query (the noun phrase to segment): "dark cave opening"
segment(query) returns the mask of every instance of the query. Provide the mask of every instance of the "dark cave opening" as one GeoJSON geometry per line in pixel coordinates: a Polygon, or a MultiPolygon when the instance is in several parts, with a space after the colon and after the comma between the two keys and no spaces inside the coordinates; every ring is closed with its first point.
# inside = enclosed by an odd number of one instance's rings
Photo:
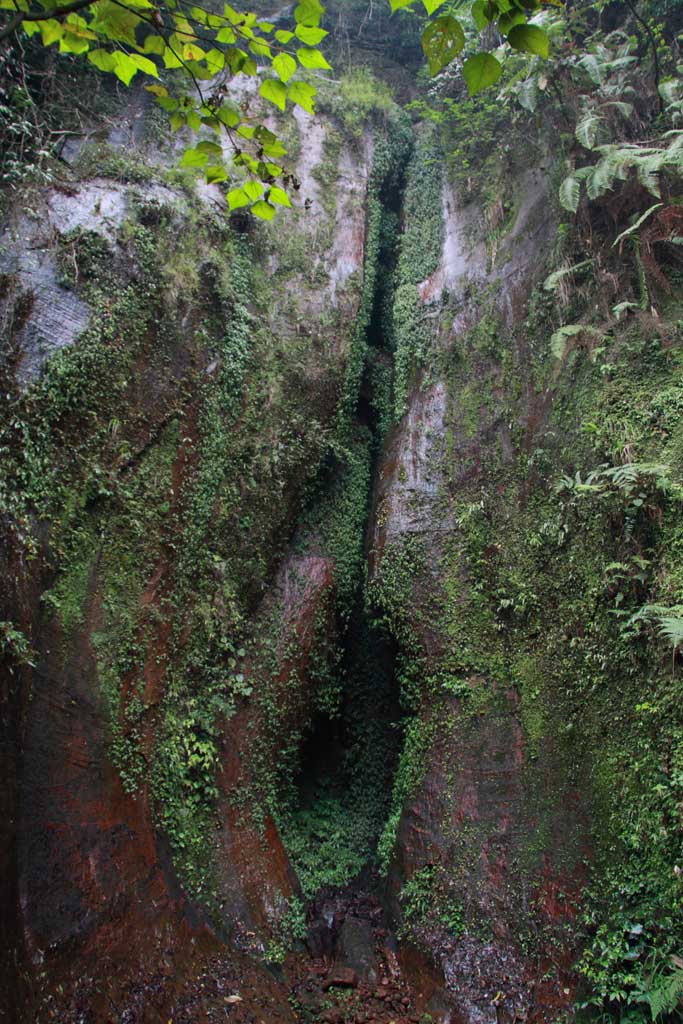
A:
{"type": "Polygon", "coordinates": [[[305,896],[310,899],[324,886],[343,886],[362,875],[366,878],[374,874],[376,846],[390,808],[393,780],[402,741],[402,716],[394,670],[395,651],[392,643],[372,626],[359,602],[345,637],[341,673],[343,695],[337,714],[316,714],[301,747],[298,771],[293,781],[289,813],[284,824],[284,837],[305,896]]]}

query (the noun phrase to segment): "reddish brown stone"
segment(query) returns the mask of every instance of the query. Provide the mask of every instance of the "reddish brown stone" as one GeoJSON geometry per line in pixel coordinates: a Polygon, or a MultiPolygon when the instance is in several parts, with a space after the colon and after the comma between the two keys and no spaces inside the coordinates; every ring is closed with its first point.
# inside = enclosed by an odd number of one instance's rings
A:
{"type": "Polygon", "coordinates": [[[358,976],[356,972],[350,968],[340,967],[336,967],[324,982],[322,986],[324,992],[332,987],[349,988],[357,988],[359,981],[358,976]]]}

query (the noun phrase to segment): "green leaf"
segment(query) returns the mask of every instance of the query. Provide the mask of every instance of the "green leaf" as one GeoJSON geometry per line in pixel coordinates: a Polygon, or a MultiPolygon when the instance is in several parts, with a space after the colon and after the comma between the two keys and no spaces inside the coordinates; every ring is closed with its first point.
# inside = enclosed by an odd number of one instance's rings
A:
{"type": "Polygon", "coordinates": [[[161,108],[167,112],[172,112],[177,110],[179,106],[179,101],[170,97],[158,96],[156,101],[161,108]]]}
{"type": "Polygon", "coordinates": [[[110,72],[114,70],[115,64],[114,55],[103,49],[95,49],[88,52],[88,59],[95,67],[104,72],[110,72]]]}
{"type": "Polygon", "coordinates": [[[269,59],[272,57],[270,45],[268,42],[259,39],[255,39],[249,42],[249,49],[256,57],[265,57],[269,59]]]}
{"type": "Polygon", "coordinates": [[[197,152],[206,154],[209,156],[216,156],[221,157],[223,152],[220,144],[211,141],[205,140],[199,143],[196,148],[197,152]]]}
{"type": "Polygon", "coordinates": [[[232,44],[236,42],[236,34],[230,27],[224,27],[217,33],[216,38],[217,42],[229,44],[232,44]]]}
{"type": "Polygon", "coordinates": [[[513,10],[502,15],[498,20],[498,29],[501,34],[507,36],[514,26],[526,24],[526,19],[524,13],[520,11],[513,10]]]}
{"type": "Polygon", "coordinates": [[[237,188],[228,192],[227,199],[230,211],[241,207],[248,206],[250,202],[249,198],[242,188],[237,188]]]}
{"type": "MultiPolygon", "coordinates": [[[[275,37],[278,42],[284,45],[288,44],[294,37],[294,33],[290,31],[284,30],[279,30],[275,32],[275,37]]],[[[297,28],[301,28],[303,26],[297,26],[297,28]]]]}
{"type": "Polygon", "coordinates": [[[535,54],[547,60],[549,54],[549,39],[546,32],[534,25],[526,24],[522,25],[515,25],[508,34],[507,38],[509,43],[514,49],[535,54]]]}
{"type": "Polygon", "coordinates": [[[262,182],[250,180],[245,182],[242,187],[243,191],[252,202],[256,201],[263,194],[264,186],[262,182]]]}
{"type": "Polygon", "coordinates": [[[129,55],[125,54],[118,50],[113,56],[114,62],[113,70],[115,75],[126,85],[128,85],[139,69],[136,64],[129,55]]]}
{"type": "MultiPolygon", "coordinates": [[[[63,36],[64,29],[63,25],[58,21],[54,19],[50,19],[36,24],[40,29],[43,45],[48,46],[59,39],[63,36]]],[[[26,27],[29,23],[25,21],[24,26],[26,27]]],[[[100,70],[112,70],[110,68],[100,70]]]]}
{"type": "Polygon", "coordinates": [[[490,23],[490,19],[487,14],[488,4],[485,3],[485,0],[475,0],[475,2],[472,6],[471,10],[471,14],[477,28],[480,32],[487,28],[490,23]]]}
{"type": "Polygon", "coordinates": [[[129,58],[138,69],[143,72],[157,78],[159,77],[158,70],[154,62],[140,54],[130,54],[129,58]]]}
{"type": "Polygon", "coordinates": [[[552,355],[558,360],[562,360],[566,354],[568,339],[582,334],[589,330],[585,325],[579,324],[569,324],[560,328],[551,336],[550,343],[552,355]]]}
{"type": "Polygon", "coordinates": [[[224,6],[223,10],[225,18],[234,25],[242,23],[244,19],[244,16],[235,10],[227,3],[224,6]]]}
{"type": "Polygon", "coordinates": [[[206,53],[205,60],[206,66],[211,69],[212,73],[216,74],[225,67],[225,53],[217,48],[213,48],[206,53]]]}
{"type": "Polygon", "coordinates": [[[444,0],[423,0],[423,4],[427,12],[430,16],[443,4],[444,0]]]}
{"type": "Polygon", "coordinates": [[[286,83],[296,70],[297,66],[296,61],[288,54],[283,53],[277,55],[273,61],[273,68],[282,82],[286,83]]]}
{"type": "Polygon", "coordinates": [[[390,0],[391,7],[392,13],[396,12],[396,11],[409,6],[412,4],[413,0],[390,0]]]}
{"type": "Polygon", "coordinates": [[[285,156],[288,151],[280,139],[276,139],[272,142],[266,142],[262,143],[262,147],[264,155],[271,158],[277,158],[285,156]]]}
{"type": "MultiPolygon", "coordinates": [[[[303,43],[308,46],[316,46],[328,35],[327,31],[317,27],[302,25],[297,25],[295,32],[297,38],[303,43]]],[[[288,34],[291,39],[291,33],[288,34]]]]}
{"type": "Polygon", "coordinates": [[[330,65],[319,50],[315,49],[307,49],[301,48],[297,50],[297,56],[302,66],[308,69],[331,69],[330,65]]]}
{"type": "Polygon", "coordinates": [[[288,95],[291,101],[295,103],[310,114],[314,114],[314,99],[316,92],[315,88],[307,83],[298,82],[294,82],[289,86],[288,95]]]}
{"type": "Polygon", "coordinates": [[[263,150],[264,155],[272,157],[278,157],[286,155],[287,151],[281,140],[271,131],[263,125],[259,125],[254,132],[254,136],[260,144],[263,150]]]}
{"type": "Polygon", "coordinates": [[[260,87],[259,92],[263,97],[271,102],[284,112],[286,107],[287,91],[286,86],[280,81],[273,79],[265,79],[260,87]]]}
{"type": "Polygon", "coordinates": [[[581,198],[581,181],[570,174],[564,180],[560,186],[559,195],[562,206],[571,213],[575,213],[579,208],[579,201],[581,198]]]}
{"type": "Polygon", "coordinates": [[[228,179],[228,174],[224,167],[217,165],[211,165],[206,168],[206,181],[210,184],[222,182],[228,179]]]}
{"type": "Polygon", "coordinates": [[[184,151],[180,164],[181,167],[204,167],[208,162],[208,155],[194,148],[189,148],[184,151]]]}
{"type": "Polygon", "coordinates": [[[628,228],[619,234],[612,245],[613,249],[619,242],[637,232],[640,227],[651,214],[664,205],[660,202],[651,206],[628,228]]]}
{"type": "MultiPolygon", "coordinates": [[[[65,26],[65,31],[59,41],[59,48],[60,52],[65,53],[80,54],[89,50],[89,44],[88,40],[81,37],[81,36],[70,31],[65,26]]],[[[115,68],[115,73],[118,73],[115,68]]]]}
{"type": "Polygon", "coordinates": [[[465,42],[465,35],[459,22],[450,15],[443,15],[428,25],[422,37],[422,46],[428,61],[431,75],[436,75],[452,61],[463,49],[465,42]]]}
{"type": "Polygon", "coordinates": [[[319,0],[300,0],[294,12],[295,20],[297,24],[313,27],[318,27],[325,10],[319,0]]]}
{"type": "Polygon", "coordinates": [[[502,73],[502,67],[499,61],[491,53],[481,53],[467,59],[463,66],[463,73],[470,97],[480,91],[494,84],[500,77],[502,73]]]}
{"type": "Polygon", "coordinates": [[[108,0],[101,0],[91,8],[94,14],[91,24],[91,28],[100,35],[104,35],[109,39],[127,43],[132,46],[137,47],[136,32],[139,26],[144,24],[139,15],[124,6],[120,6],[108,0]]]}
{"type": "Polygon", "coordinates": [[[168,69],[174,69],[182,66],[182,62],[171,47],[166,46],[163,55],[164,66],[168,69]]]}
{"type": "Polygon", "coordinates": [[[267,202],[260,200],[251,205],[251,213],[260,218],[268,221],[273,219],[276,212],[275,208],[267,202]]]}
{"type": "Polygon", "coordinates": [[[144,46],[144,53],[153,53],[163,57],[166,45],[165,41],[159,34],[151,33],[145,37],[144,46]]]}
{"type": "Polygon", "coordinates": [[[283,190],[277,187],[271,187],[267,196],[268,200],[272,203],[287,207],[291,207],[291,203],[289,195],[283,190]]]}
{"type": "Polygon", "coordinates": [[[235,109],[227,105],[222,105],[216,113],[216,115],[223,124],[230,128],[235,128],[239,123],[240,119],[239,115],[235,109]]]}

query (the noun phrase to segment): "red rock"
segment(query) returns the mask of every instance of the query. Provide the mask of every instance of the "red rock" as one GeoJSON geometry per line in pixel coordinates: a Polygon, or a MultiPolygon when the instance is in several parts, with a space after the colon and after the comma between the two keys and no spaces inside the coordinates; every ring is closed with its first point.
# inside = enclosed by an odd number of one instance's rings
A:
{"type": "Polygon", "coordinates": [[[321,1014],[319,1019],[326,1024],[343,1024],[343,1020],[344,1020],[342,1012],[337,1008],[331,1008],[326,1010],[321,1014]]]}
{"type": "Polygon", "coordinates": [[[327,991],[330,987],[357,988],[359,981],[358,976],[353,969],[344,967],[336,967],[322,984],[323,991],[327,991]]]}

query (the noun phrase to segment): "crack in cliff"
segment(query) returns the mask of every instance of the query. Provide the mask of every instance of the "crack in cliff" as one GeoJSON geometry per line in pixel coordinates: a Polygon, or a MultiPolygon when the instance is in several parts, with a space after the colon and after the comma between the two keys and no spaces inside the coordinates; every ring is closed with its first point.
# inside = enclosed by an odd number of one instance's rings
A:
{"type": "Polygon", "coordinates": [[[363,522],[363,565],[345,622],[339,625],[341,653],[337,671],[342,693],[340,703],[330,711],[317,710],[301,743],[298,768],[290,792],[290,812],[284,838],[306,897],[312,898],[332,885],[355,879],[377,885],[377,843],[390,811],[393,783],[403,738],[402,720],[404,716],[395,671],[396,643],[373,621],[365,592],[369,540],[373,535],[377,511],[373,498],[384,438],[390,422],[393,397],[393,366],[391,304],[395,283],[400,220],[405,184],[405,166],[393,170],[391,186],[380,191],[378,244],[370,274],[373,289],[365,333],[365,357],[351,432],[369,434],[371,456],[363,522]]]}

